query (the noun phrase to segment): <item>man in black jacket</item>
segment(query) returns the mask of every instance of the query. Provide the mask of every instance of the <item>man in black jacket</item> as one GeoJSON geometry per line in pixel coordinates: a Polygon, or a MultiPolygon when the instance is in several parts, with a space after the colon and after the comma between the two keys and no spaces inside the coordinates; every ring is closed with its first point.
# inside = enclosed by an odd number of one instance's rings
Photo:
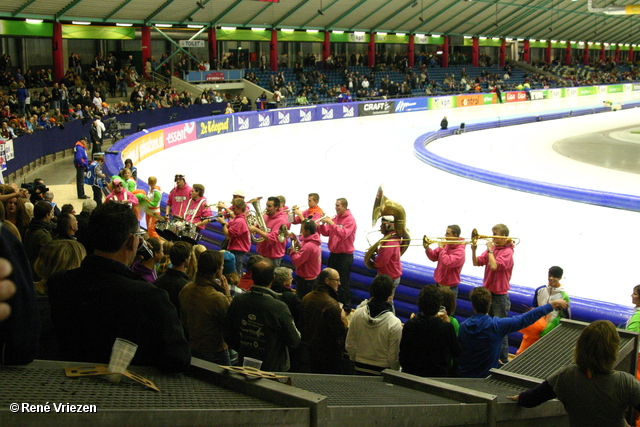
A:
{"type": "Polygon", "coordinates": [[[51,317],[60,337],[61,360],[97,363],[108,363],[115,338],[122,338],[135,342],[138,346],[132,365],[155,366],[167,372],[183,372],[190,366],[190,352],[176,309],[171,303],[166,292],[141,279],[128,268],[134,260],[141,239],[139,225],[136,215],[129,206],[117,203],[107,203],[94,210],[89,221],[89,231],[95,254],[84,258],[80,268],[55,275],[48,280],[51,317]]]}

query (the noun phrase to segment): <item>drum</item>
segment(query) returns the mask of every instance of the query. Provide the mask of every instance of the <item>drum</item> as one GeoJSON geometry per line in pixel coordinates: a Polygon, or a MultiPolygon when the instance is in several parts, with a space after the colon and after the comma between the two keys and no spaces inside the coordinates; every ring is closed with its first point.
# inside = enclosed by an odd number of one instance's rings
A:
{"type": "Polygon", "coordinates": [[[175,241],[180,239],[180,232],[184,229],[185,225],[184,221],[180,220],[174,220],[170,221],[165,230],[163,236],[164,238],[170,241],[175,241]]]}
{"type": "Polygon", "coordinates": [[[164,238],[166,238],[164,234],[165,230],[169,227],[169,221],[163,220],[159,221],[157,221],[155,225],[156,231],[158,235],[164,238]]]}
{"type": "Polygon", "coordinates": [[[197,227],[191,223],[185,223],[183,228],[180,230],[179,235],[180,240],[196,245],[201,237],[197,227]]]}

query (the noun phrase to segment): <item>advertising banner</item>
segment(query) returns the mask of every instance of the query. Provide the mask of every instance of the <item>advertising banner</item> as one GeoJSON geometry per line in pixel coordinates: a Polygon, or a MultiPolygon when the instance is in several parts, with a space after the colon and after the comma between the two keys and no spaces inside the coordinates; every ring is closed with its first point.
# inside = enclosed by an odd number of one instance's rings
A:
{"type": "Polygon", "coordinates": [[[402,100],[396,101],[395,108],[395,112],[397,113],[427,110],[427,98],[417,98],[413,99],[402,100]]]}
{"type": "Polygon", "coordinates": [[[140,161],[163,150],[164,148],[164,133],[162,129],[147,134],[140,137],[127,146],[121,153],[122,159],[131,158],[134,164],[136,164],[140,161]]]}
{"type": "Polygon", "coordinates": [[[633,84],[628,83],[620,85],[623,87],[623,91],[626,92],[631,92],[633,90],[632,85],[633,84]]]}
{"type": "Polygon", "coordinates": [[[528,99],[527,95],[525,91],[511,91],[506,93],[506,100],[508,103],[515,102],[520,102],[528,100],[528,99]]]}
{"type": "Polygon", "coordinates": [[[570,87],[568,88],[564,88],[564,97],[574,97],[578,96],[578,88],[574,87],[570,87]]]}
{"type": "Polygon", "coordinates": [[[310,122],[315,120],[316,112],[317,107],[302,107],[304,108],[288,109],[276,110],[272,110],[274,115],[275,123],[277,125],[291,124],[305,122],[310,122]]]}
{"type": "Polygon", "coordinates": [[[239,131],[251,129],[254,129],[258,127],[258,112],[247,112],[249,113],[234,115],[234,131],[239,131]]]}
{"type": "Polygon", "coordinates": [[[578,96],[582,96],[597,95],[598,91],[597,87],[593,86],[586,86],[584,87],[579,87],[578,90],[578,96]]]}
{"type": "Polygon", "coordinates": [[[189,122],[169,127],[163,129],[164,133],[164,150],[184,143],[193,141],[197,139],[196,124],[194,121],[189,122]]]}
{"type": "Polygon", "coordinates": [[[318,106],[316,112],[315,120],[327,120],[345,118],[349,118],[356,117],[356,105],[352,104],[331,104],[333,105],[318,106]]]}
{"type": "Polygon", "coordinates": [[[640,83],[634,83],[632,84],[633,88],[633,91],[637,91],[640,90],[640,83]]]}
{"type": "Polygon", "coordinates": [[[531,100],[541,100],[545,99],[546,95],[546,90],[531,90],[530,92],[531,100]]]}
{"type": "Polygon", "coordinates": [[[233,125],[232,121],[231,116],[226,115],[224,116],[210,117],[205,119],[201,119],[197,121],[197,137],[198,139],[221,134],[231,132],[233,131],[232,126],[233,125]]]}
{"type": "Polygon", "coordinates": [[[473,94],[469,95],[460,95],[456,96],[456,103],[457,107],[468,107],[475,106],[484,105],[483,95],[479,94],[473,94]]]}
{"type": "Polygon", "coordinates": [[[450,96],[445,97],[434,97],[428,98],[428,110],[439,109],[447,109],[455,107],[455,98],[450,96]]]}
{"type": "Polygon", "coordinates": [[[553,88],[555,89],[548,89],[547,91],[547,95],[548,99],[557,99],[562,98],[562,89],[558,88],[553,88]]]}
{"type": "Polygon", "coordinates": [[[395,110],[395,101],[376,101],[374,102],[365,102],[358,104],[358,116],[367,116],[393,113],[395,110]]]}
{"type": "Polygon", "coordinates": [[[486,93],[482,95],[483,97],[483,105],[489,105],[493,104],[497,102],[497,95],[494,93],[486,93]]]}
{"type": "Polygon", "coordinates": [[[617,84],[615,85],[611,85],[607,86],[607,93],[620,93],[623,91],[622,86],[623,85],[617,84]]]}

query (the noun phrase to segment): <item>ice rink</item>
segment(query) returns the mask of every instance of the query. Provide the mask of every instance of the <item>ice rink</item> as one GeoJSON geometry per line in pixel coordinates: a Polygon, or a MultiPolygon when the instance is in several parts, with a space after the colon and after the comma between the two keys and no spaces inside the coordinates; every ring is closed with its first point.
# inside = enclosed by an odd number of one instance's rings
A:
{"type": "MultiPolygon", "coordinates": [[[[346,197],[358,224],[356,248],[364,251],[369,247],[367,232],[378,230],[371,223],[372,208],[378,185],[384,184],[385,196],[403,205],[407,213],[407,224],[413,237],[443,236],[448,224],[459,224],[466,239],[476,227],[481,234],[490,234],[493,224],[504,223],[521,242],[516,248],[512,283],[533,288],[546,284],[548,267],[558,265],[565,269],[563,282],[569,294],[631,306],[632,287],[639,283],[634,265],[638,257],[636,248],[640,240],[638,213],[584,204],[526,193],[469,180],[428,166],[413,155],[413,143],[421,134],[438,129],[443,115],[448,115],[449,126],[573,108],[601,107],[604,100],[622,103],[640,100],[640,93],[619,94],[407,113],[297,124],[229,133],[189,143],[159,153],[137,164],[139,178],[156,175],[164,192],[172,190],[174,173],[185,173],[188,184],[203,183],[209,203],[229,201],[234,190],[243,189],[248,198],[264,196],[263,207],[268,196],[285,195],[288,206],[306,205],[307,193],[316,192],[321,195],[320,206],[333,216],[335,198],[346,197]]],[[[444,138],[429,145],[430,150],[451,160],[500,173],[577,187],[640,195],[640,175],[591,165],[567,158],[554,150],[554,145],[568,138],[613,132],[609,135],[636,143],[629,129],[640,125],[637,109],[627,110],[475,132],[444,138]]],[[[419,241],[403,255],[403,261],[431,266],[419,241]]],[[[481,277],[484,269],[471,265],[471,251],[467,247],[467,260],[462,274],[481,277]]],[[[375,232],[368,236],[371,243],[382,236],[375,232]]]]}

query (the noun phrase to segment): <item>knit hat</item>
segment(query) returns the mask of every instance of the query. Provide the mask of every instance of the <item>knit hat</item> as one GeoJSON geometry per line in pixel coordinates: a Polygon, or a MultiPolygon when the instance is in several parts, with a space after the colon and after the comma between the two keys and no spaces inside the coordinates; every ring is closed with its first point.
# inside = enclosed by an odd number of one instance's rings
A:
{"type": "Polygon", "coordinates": [[[228,251],[222,251],[224,257],[223,274],[228,274],[232,273],[237,270],[236,269],[236,264],[235,255],[232,253],[228,251]]]}

